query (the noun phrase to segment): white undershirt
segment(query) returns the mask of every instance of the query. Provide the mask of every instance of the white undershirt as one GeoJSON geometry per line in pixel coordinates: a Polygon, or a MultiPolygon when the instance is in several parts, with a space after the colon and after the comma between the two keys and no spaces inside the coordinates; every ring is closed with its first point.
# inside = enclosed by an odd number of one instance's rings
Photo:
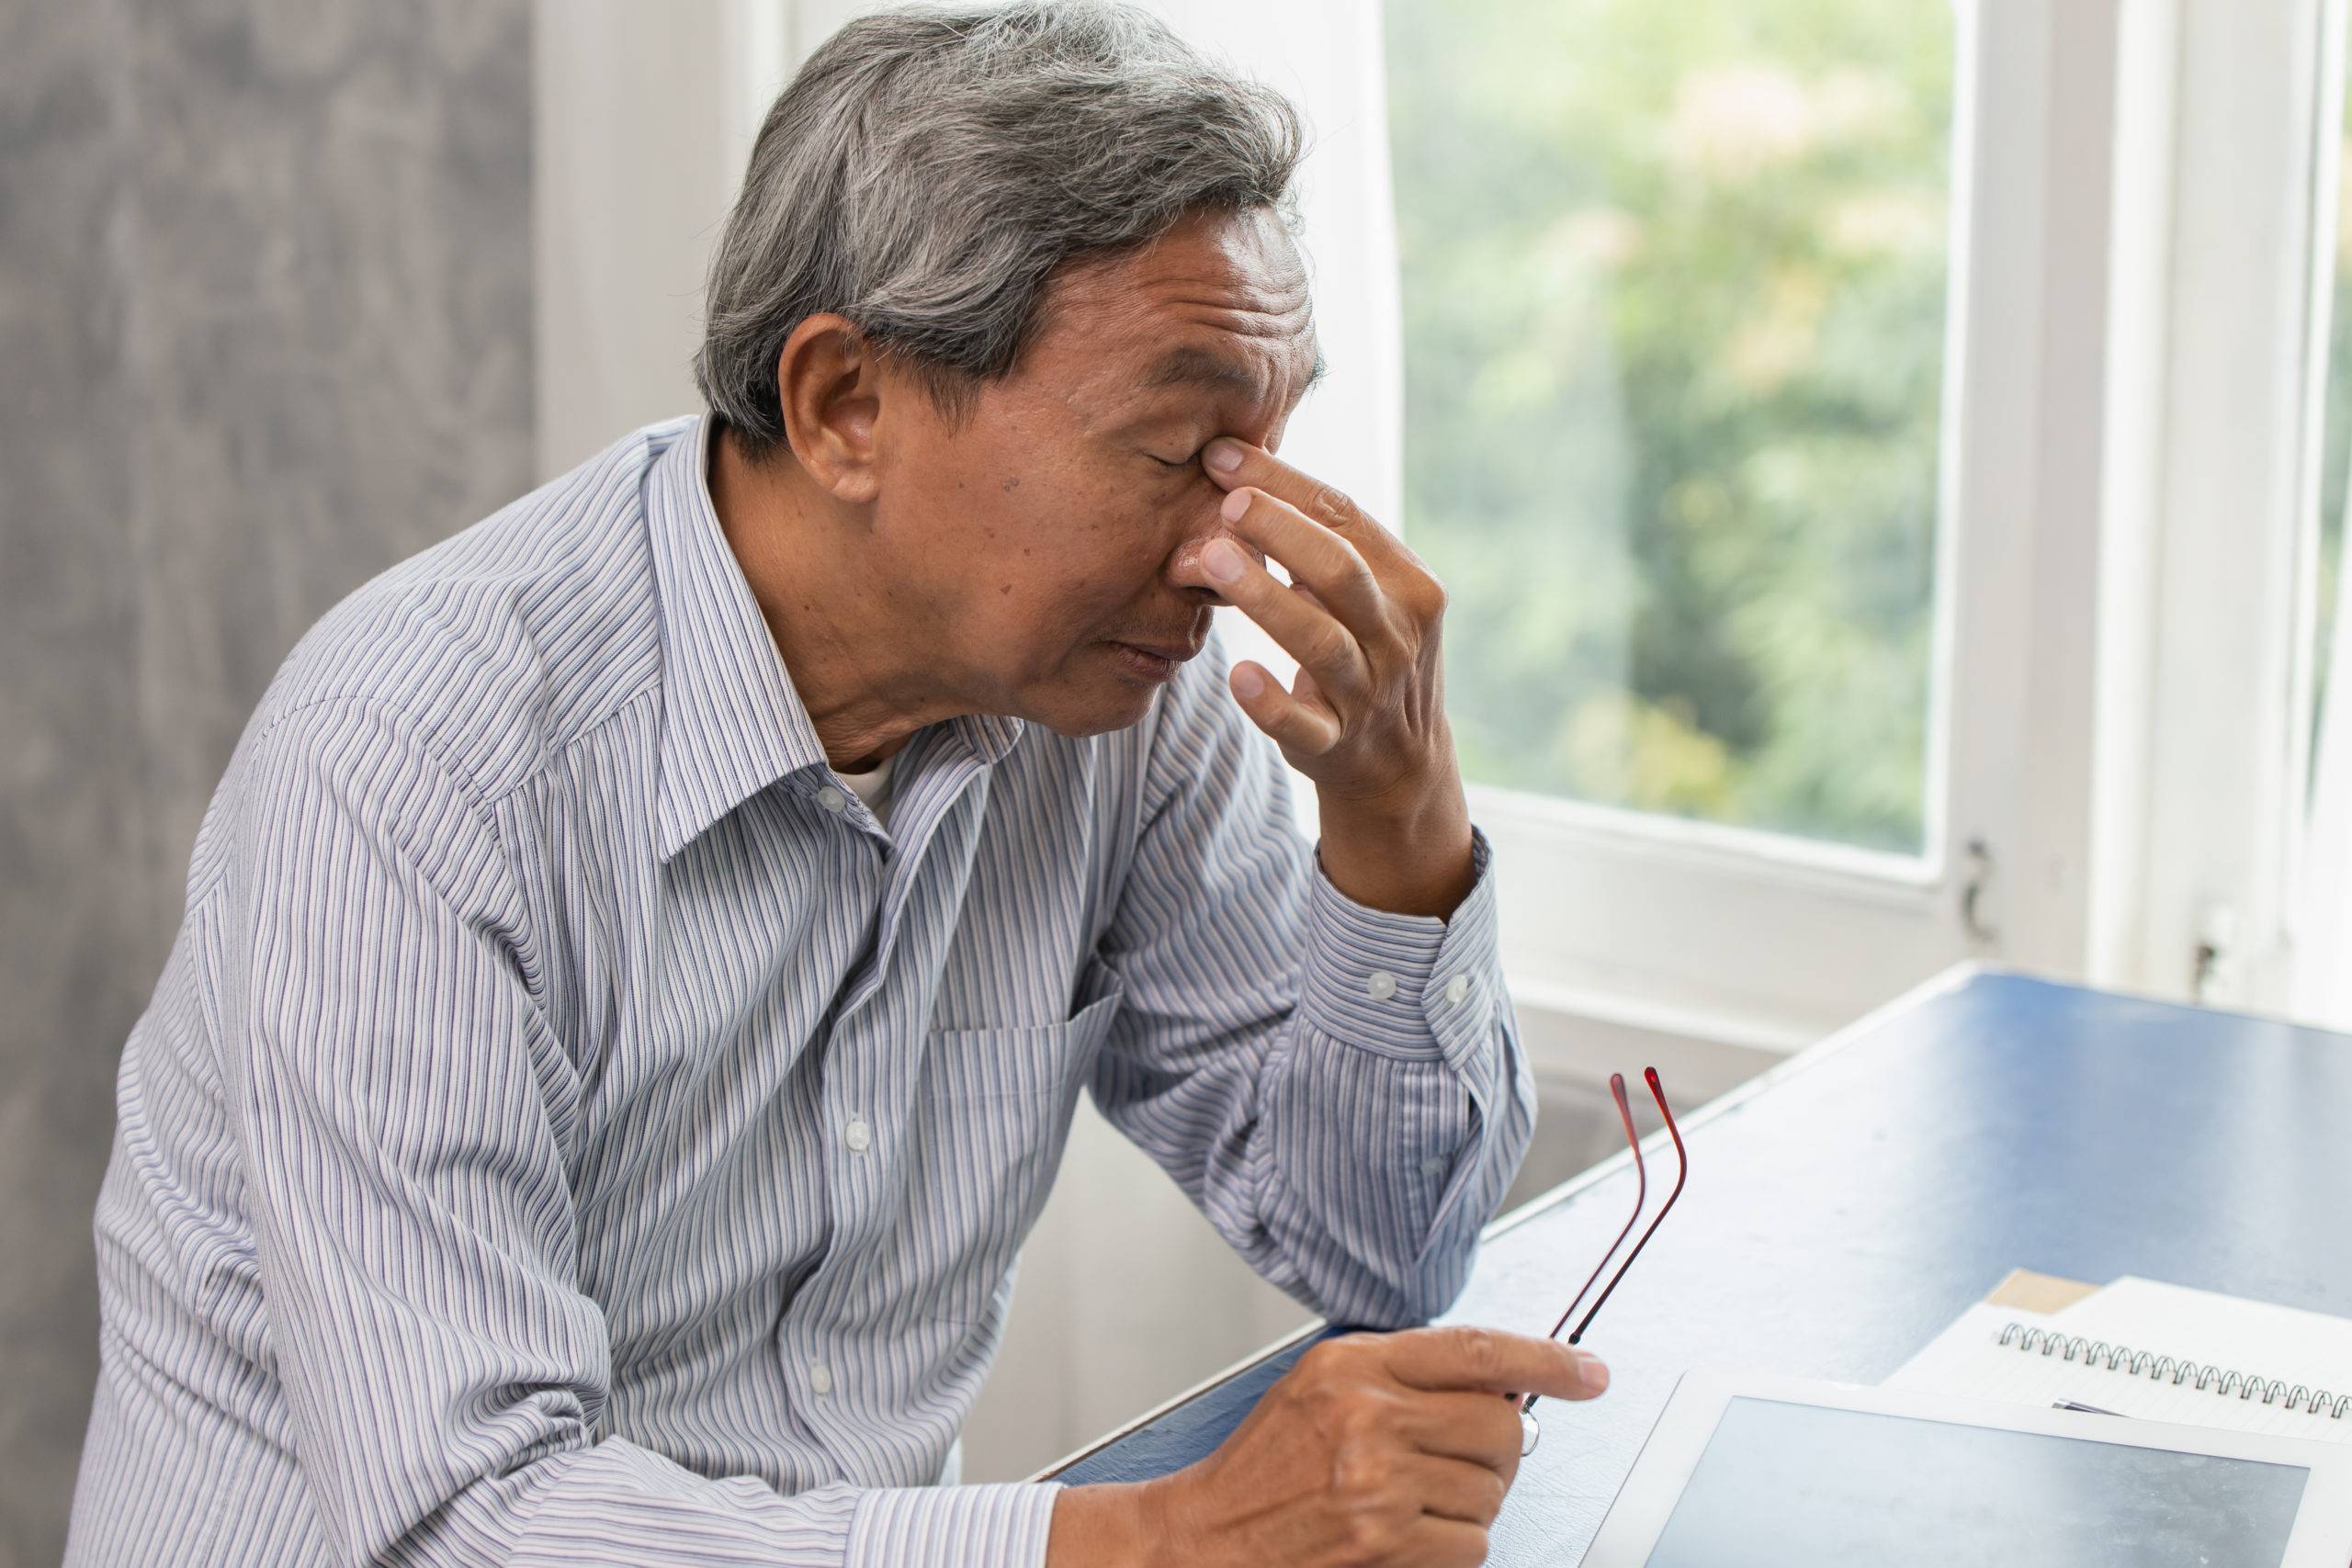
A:
{"type": "Polygon", "coordinates": [[[893,757],[886,759],[875,768],[863,773],[837,770],[839,776],[860,798],[877,820],[887,826],[887,814],[889,798],[893,757]]]}

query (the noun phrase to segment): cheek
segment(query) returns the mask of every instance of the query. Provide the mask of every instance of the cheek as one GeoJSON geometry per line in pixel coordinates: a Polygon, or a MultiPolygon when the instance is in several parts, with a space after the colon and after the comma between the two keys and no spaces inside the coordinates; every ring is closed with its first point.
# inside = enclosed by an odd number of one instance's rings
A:
{"type": "MultiPolygon", "coordinates": [[[[1107,630],[1134,629],[1132,618],[1122,614],[1151,592],[1166,564],[1170,536],[1165,512],[1136,495],[1105,495],[1097,491],[1069,496],[1057,504],[1039,506],[1009,528],[1000,528],[992,562],[996,570],[989,596],[1004,608],[1040,620],[1024,640],[1091,640],[1107,630]]],[[[1027,495],[1032,488],[1025,480],[1012,495],[1027,495]]]]}

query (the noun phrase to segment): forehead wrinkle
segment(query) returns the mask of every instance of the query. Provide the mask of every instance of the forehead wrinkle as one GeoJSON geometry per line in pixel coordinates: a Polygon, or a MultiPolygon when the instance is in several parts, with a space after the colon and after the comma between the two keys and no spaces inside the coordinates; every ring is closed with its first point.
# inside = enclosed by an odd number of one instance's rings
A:
{"type": "Polygon", "coordinates": [[[1311,292],[1302,273],[1295,281],[1268,284],[1229,274],[1218,276],[1147,278],[1138,284],[1139,291],[1154,297],[1158,306],[1174,311],[1196,311],[1210,317],[1228,319],[1239,324],[1229,329],[1252,336],[1271,336],[1302,328],[1311,318],[1311,292]]]}
{"type": "Polygon", "coordinates": [[[1163,355],[1143,383],[1150,390],[1173,386],[1193,386],[1215,392],[1236,392],[1253,397],[1260,391],[1260,377],[1230,357],[1201,345],[1187,344],[1176,347],[1163,355]]]}
{"type": "Polygon", "coordinates": [[[1256,290],[1238,290],[1257,297],[1237,304],[1229,293],[1220,298],[1192,296],[1159,301],[1160,307],[1190,316],[1193,322],[1222,337],[1242,339],[1248,346],[1236,353],[1215,342],[1183,342],[1163,352],[1141,383],[1148,390],[1181,384],[1214,392],[1238,392],[1256,398],[1285,364],[1294,367],[1290,401],[1292,405],[1323,376],[1325,366],[1314,325],[1310,297],[1302,287],[1291,299],[1269,300],[1256,290]],[[1287,344],[1267,341],[1288,339],[1287,344]]]}
{"type": "MultiPolygon", "coordinates": [[[[1238,397],[1252,407],[1263,402],[1283,373],[1279,361],[1268,355],[1261,365],[1259,355],[1230,355],[1206,344],[1182,344],[1166,351],[1138,384],[1146,393],[1175,387],[1196,389],[1214,398],[1238,397]]],[[[1306,393],[1323,375],[1328,367],[1313,337],[1304,341],[1303,352],[1285,356],[1292,367],[1283,412],[1295,411],[1306,393]]]]}
{"type": "Polygon", "coordinates": [[[1076,266],[1049,288],[1046,334],[1057,360],[1068,356],[1084,367],[1078,380],[1093,390],[1069,387],[1058,395],[1068,405],[1085,408],[1090,429],[1123,423],[1136,394],[1194,388],[1215,399],[1260,405],[1285,382],[1284,411],[1294,410],[1324,371],[1317,344],[1308,274],[1293,253],[1266,266],[1261,259],[1220,249],[1206,255],[1158,243],[1143,254],[1076,266]]]}

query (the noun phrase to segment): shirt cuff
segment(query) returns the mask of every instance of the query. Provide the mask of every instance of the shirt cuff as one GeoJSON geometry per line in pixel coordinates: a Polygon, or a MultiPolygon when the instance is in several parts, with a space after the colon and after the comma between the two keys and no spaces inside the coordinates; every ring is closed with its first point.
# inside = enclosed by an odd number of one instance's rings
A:
{"type": "Polygon", "coordinates": [[[862,1493],[852,1520],[845,1560],[846,1568],[1040,1568],[1046,1559],[1052,1509],[1061,1487],[1057,1483],[876,1489],[862,1493]]]}
{"type": "Polygon", "coordinates": [[[1462,1062],[1475,1055],[1487,1037],[1501,986],[1491,849],[1483,833],[1473,828],[1475,885],[1448,919],[1376,910],[1348,898],[1324,874],[1317,855],[1302,987],[1301,1011],[1310,1024],[1331,1037],[1391,1056],[1462,1062]]]}

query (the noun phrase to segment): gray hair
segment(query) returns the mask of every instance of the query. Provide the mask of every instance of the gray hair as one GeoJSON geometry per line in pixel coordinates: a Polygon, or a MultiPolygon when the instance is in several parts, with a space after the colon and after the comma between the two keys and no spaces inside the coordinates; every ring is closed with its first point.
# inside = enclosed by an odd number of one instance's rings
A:
{"type": "Polygon", "coordinates": [[[1091,0],[1027,0],[1000,8],[915,7],[868,16],[848,23],[809,58],[768,112],[708,274],[705,337],[695,361],[695,380],[709,406],[758,459],[787,443],[776,381],[779,355],[789,333],[812,313],[837,312],[919,377],[944,413],[967,413],[981,382],[1008,375],[1036,328],[1046,282],[1063,263],[1138,249],[1191,213],[1270,208],[1296,228],[1291,181],[1304,148],[1300,117],[1283,95],[1219,68],[1137,6],[1091,0]]]}

